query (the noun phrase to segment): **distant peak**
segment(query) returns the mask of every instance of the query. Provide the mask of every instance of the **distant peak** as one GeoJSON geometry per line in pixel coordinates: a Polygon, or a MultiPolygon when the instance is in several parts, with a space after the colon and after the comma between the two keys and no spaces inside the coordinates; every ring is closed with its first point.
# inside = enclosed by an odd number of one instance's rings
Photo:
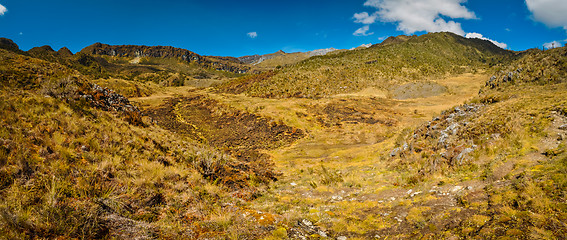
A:
{"type": "Polygon", "coordinates": [[[39,55],[46,55],[44,54],[51,55],[55,53],[55,52],[50,46],[46,45],[43,45],[45,46],[31,48],[31,49],[27,51],[29,53],[36,56],[39,55]]]}
{"type": "Polygon", "coordinates": [[[67,47],[63,47],[61,48],[56,52],[60,55],[65,56],[72,56],[73,54],[67,47]]]}
{"type": "Polygon", "coordinates": [[[44,46],[39,47],[36,49],[42,49],[40,50],[51,52],[55,52],[52,47],[48,45],[44,45],[44,46]]]}
{"type": "Polygon", "coordinates": [[[400,35],[398,36],[393,36],[389,37],[383,41],[380,45],[387,45],[399,43],[408,41],[410,39],[416,37],[416,35],[410,36],[404,35],[400,35]]]}
{"type": "Polygon", "coordinates": [[[330,47],[332,48],[320,49],[319,49],[308,52],[309,56],[320,56],[325,55],[331,52],[336,51],[337,51],[337,49],[330,47]]]}
{"type": "Polygon", "coordinates": [[[12,51],[18,51],[19,49],[18,45],[15,43],[10,39],[4,38],[0,38],[0,48],[12,51]]]}

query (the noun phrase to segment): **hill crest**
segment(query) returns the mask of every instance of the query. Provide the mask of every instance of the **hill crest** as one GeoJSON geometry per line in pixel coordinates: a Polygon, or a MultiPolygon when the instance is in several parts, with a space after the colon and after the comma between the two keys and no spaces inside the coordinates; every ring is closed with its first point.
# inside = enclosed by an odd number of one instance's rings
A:
{"type": "Polygon", "coordinates": [[[116,57],[129,57],[133,58],[140,57],[169,58],[176,58],[191,63],[195,63],[208,68],[216,70],[237,73],[247,73],[251,68],[242,65],[239,61],[235,61],[235,58],[229,57],[212,57],[200,55],[185,49],[177,48],[169,46],[154,46],[132,45],[111,45],[99,43],[92,44],[94,45],[86,47],[79,52],[92,55],[102,55],[116,57]]]}
{"type": "MultiPolygon", "coordinates": [[[[251,96],[280,98],[295,97],[318,98],[337,94],[357,92],[369,87],[385,90],[411,81],[425,81],[445,76],[485,70],[497,65],[501,65],[515,58],[515,53],[498,47],[489,41],[480,39],[470,39],[451,33],[431,33],[419,36],[404,36],[392,37],[381,43],[365,49],[339,52],[334,54],[313,57],[287,67],[270,77],[247,85],[248,89],[236,88],[242,90],[251,96]]],[[[229,88],[236,87],[232,84],[226,84],[229,88]]],[[[242,83],[242,80],[234,82],[242,83]]]]}

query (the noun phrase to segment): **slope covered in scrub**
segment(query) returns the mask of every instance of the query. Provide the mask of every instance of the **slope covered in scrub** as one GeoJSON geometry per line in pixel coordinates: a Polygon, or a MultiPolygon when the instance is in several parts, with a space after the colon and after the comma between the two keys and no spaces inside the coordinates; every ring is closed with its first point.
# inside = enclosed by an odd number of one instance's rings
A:
{"type": "Polygon", "coordinates": [[[355,92],[370,87],[388,90],[390,87],[413,81],[420,81],[436,79],[451,75],[466,73],[474,73],[487,70],[494,66],[507,63],[514,57],[514,53],[500,48],[485,40],[464,38],[451,33],[431,33],[420,36],[404,37],[398,37],[399,41],[390,40],[383,44],[375,45],[369,48],[313,57],[278,71],[275,75],[262,81],[255,81],[247,86],[245,93],[251,96],[280,98],[295,97],[304,97],[309,98],[330,96],[335,94],[355,92]]]}
{"type": "MultiPolygon", "coordinates": [[[[0,164],[0,236],[11,239],[60,238],[97,239],[101,238],[138,239],[163,238],[193,238],[214,237],[220,234],[243,234],[253,238],[264,232],[251,220],[242,216],[244,199],[253,199],[262,188],[262,182],[251,184],[250,176],[257,174],[246,163],[212,148],[158,127],[142,119],[139,111],[120,95],[91,83],[88,78],[62,65],[0,49],[0,69],[1,73],[0,100],[0,164]],[[237,221],[239,227],[230,227],[237,221]]],[[[261,171],[269,172],[269,168],[261,171]]]]}

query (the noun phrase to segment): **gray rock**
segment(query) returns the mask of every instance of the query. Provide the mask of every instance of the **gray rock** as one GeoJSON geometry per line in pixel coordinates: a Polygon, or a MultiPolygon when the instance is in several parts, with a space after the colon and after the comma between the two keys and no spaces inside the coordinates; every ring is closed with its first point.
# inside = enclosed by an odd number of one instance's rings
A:
{"type": "Polygon", "coordinates": [[[398,155],[400,150],[400,148],[396,148],[392,150],[389,155],[391,156],[389,157],[394,157],[398,155]]]}
{"type": "Polygon", "coordinates": [[[465,149],[460,153],[459,154],[456,159],[457,159],[458,163],[461,164],[463,159],[470,153],[474,151],[474,147],[470,147],[472,148],[467,148],[465,149]]]}

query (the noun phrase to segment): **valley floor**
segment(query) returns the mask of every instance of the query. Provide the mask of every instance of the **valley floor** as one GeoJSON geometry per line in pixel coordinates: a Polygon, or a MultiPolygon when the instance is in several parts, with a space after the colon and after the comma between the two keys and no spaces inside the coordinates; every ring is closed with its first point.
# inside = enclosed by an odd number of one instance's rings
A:
{"type": "MultiPolygon", "coordinates": [[[[491,190],[512,184],[510,180],[504,180],[503,175],[521,171],[516,165],[522,161],[522,169],[531,169],[543,156],[537,152],[513,159],[498,167],[498,178],[488,178],[481,176],[485,163],[445,174],[435,173],[417,181],[417,166],[400,166],[393,158],[392,150],[402,145],[403,137],[447,110],[469,101],[478,95],[479,90],[490,76],[482,74],[466,74],[435,81],[439,85],[447,87],[447,92],[437,96],[396,100],[375,89],[366,89],[356,94],[340,95],[323,99],[270,99],[247,97],[243,95],[220,94],[212,91],[186,87],[170,88],[148,97],[130,99],[147,110],[160,108],[169,99],[197,96],[213,99],[225,108],[235,109],[271,119],[305,131],[306,136],[287,146],[259,150],[270,156],[275,163],[275,169],[282,174],[277,181],[271,184],[260,197],[247,203],[247,207],[259,224],[272,229],[272,238],[327,238],[404,238],[435,237],[455,238],[465,236],[479,236],[487,222],[504,221],[489,210],[491,190]]],[[[514,236],[519,229],[494,229],[490,231],[504,231],[504,235],[514,236]]]]}

